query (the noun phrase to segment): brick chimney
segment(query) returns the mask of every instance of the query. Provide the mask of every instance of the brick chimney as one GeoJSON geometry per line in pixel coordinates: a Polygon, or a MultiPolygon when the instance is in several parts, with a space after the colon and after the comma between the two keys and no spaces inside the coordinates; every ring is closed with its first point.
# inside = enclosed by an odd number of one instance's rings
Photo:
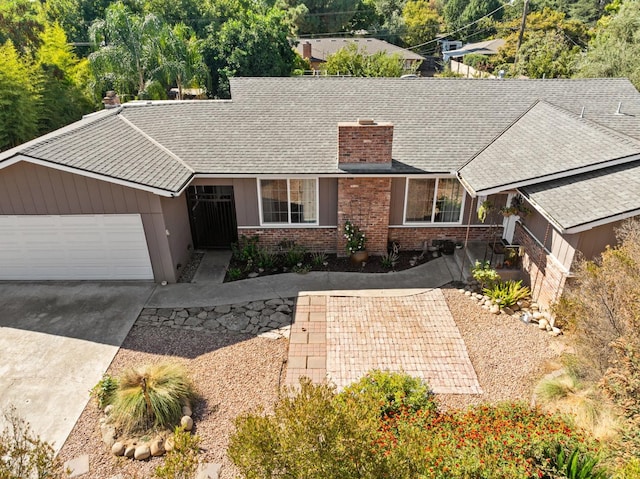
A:
{"type": "Polygon", "coordinates": [[[305,59],[309,59],[309,61],[312,57],[312,46],[310,42],[307,41],[302,44],[303,51],[302,58],[305,59]]]}
{"type": "Polygon", "coordinates": [[[393,128],[393,124],[388,122],[376,122],[371,119],[359,119],[355,122],[345,122],[338,123],[338,163],[340,167],[362,167],[391,168],[392,162],[393,128]]]}
{"type": "Polygon", "coordinates": [[[105,96],[102,101],[105,107],[105,109],[109,109],[116,108],[120,106],[120,101],[118,96],[115,91],[107,91],[105,96]]]}

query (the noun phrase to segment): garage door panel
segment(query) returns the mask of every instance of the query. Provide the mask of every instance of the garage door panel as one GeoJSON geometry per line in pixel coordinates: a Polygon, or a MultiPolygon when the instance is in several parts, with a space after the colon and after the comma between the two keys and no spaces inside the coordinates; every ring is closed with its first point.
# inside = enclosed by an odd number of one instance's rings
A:
{"type": "Polygon", "coordinates": [[[65,279],[154,279],[143,227],[140,215],[71,215],[67,216],[41,215],[0,216],[0,279],[46,280],[65,279]]]}

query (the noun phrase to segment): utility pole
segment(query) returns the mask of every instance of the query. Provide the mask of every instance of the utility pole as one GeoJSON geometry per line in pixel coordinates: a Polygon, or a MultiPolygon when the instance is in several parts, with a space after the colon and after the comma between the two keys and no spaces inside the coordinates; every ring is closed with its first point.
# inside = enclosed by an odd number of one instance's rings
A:
{"type": "Polygon", "coordinates": [[[514,68],[517,62],[519,51],[521,46],[524,32],[526,25],[526,16],[527,16],[529,0],[524,0],[523,13],[518,39],[514,61],[514,68]]]}

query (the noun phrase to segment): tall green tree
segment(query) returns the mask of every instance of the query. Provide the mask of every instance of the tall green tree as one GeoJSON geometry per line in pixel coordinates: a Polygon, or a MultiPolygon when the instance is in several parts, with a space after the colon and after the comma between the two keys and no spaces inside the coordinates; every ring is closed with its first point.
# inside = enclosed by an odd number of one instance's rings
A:
{"type": "Polygon", "coordinates": [[[484,31],[490,27],[493,20],[501,20],[504,8],[500,8],[503,4],[498,0],[448,0],[445,4],[443,10],[443,15],[446,31],[450,33],[457,32],[453,37],[465,40],[471,39],[475,34],[480,33],[483,39],[492,33],[484,31]],[[477,21],[488,15],[487,20],[477,21]]]}
{"type": "Polygon", "coordinates": [[[404,43],[411,46],[421,44],[431,40],[435,38],[440,29],[441,23],[441,19],[436,10],[432,8],[428,0],[409,0],[405,5],[402,14],[406,28],[406,32],[403,38],[404,43]]]}
{"type": "Polygon", "coordinates": [[[222,15],[220,9],[216,13],[217,20],[209,26],[209,33],[204,42],[203,54],[211,77],[213,95],[220,98],[230,97],[228,78],[234,76],[290,76],[297,65],[299,56],[293,51],[290,39],[292,27],[287,12],[278,7],[269,7],[256,1],[244,5],[234,2],[222,15]]]}
{"type": "Polygon", "coordinates": [[[360,0],[298,0],[289,6],[294,8],[300,5],[304,5],[304,12],[296,20],[296,26],[300,34],[336,33],[343,32],[349,28],[349,25],[357,10],[360,0]]]}
{"type": "Polygon", "coordinates": [[[600,23],[595,36],[588,48],[586,54],[579,63],[577,75],[583,77],[628,77],[639,90],[640,86],[640,0],[627,0],[621,4],[620,11],[609,17],[603,17],[600,23]]]}
{"type": "Polygon", "coordinates": [[[520,19],[503,22],[497,25],[498,36],[504,38],[506,43],[499,51],[494,60],[497,70],[505,70],[508,76],[516,76],[523,75],[534,78],[542,78],[569,77],[574,73],[577,60],[581,51],[580,45],[586,45],[589,38],[589,31],[585,24],[579,21],[567,18],[564,13],[546,8],[539,12],[532,12],[527,15],[527,25],[515,66],[520,19]]]}
{"type": "Polygon", "coordinates": [[[11,40],[7,40],[0,48],[0,151],[15,146],[32,138],[38,133],[38,111],[40,98],[36,87],[37,83],[37,75],[33,65],[21,58],[11,40]]]}
{"type": "Polygon", "coordinates": [[[21,53],[34,53],[38,47],[40,42],[40,34],[44,28],[43,18],[40,14],[40,3],[27,0],[2,0],[0,3],[0,45],[10,40],[17,51],[21,53]]]}
{"type": "Polygon", "coordinates": [[[359,49],[357,45],[353,43],[339,50],[334,54],[329,56],[326,62],[323,66],[323,70],[328,74],[333,75],[347,75],[361,77],[399,77],[404,74],[409,73],[414,73],[419,65],[414,65],[414,67],[408,71],[404,68],[404,60],[398,53],[390,55],[384,52],[378,52],[372,55],[368,54],[365,49],[359,49]]]}
{"type": "Polygon", "coordinates": [[[41,100],[38,115],[38,125],[39,133],[48,132],[80,119],[83,115],[91,110],[91,104],[80,82],[88,80],[80,75],[86,60],[81,61],[76,57],[68,43],[63,29],[58,25],[48,24],[41,36],[42,44],[36,55],[36,64],[40,71],[39,83],[38,87],[41,93],[41,100]]]}
{"type": "Polygon", "coordinates": [[[89,56],[92,68],[100,85],[105,89],[116,89],[120,95],[146,97],[148,88],[159,72],[160,66],[160,39],[163,35],[163,28],[166,28],[156,16],[151,14],[143,15],[133,13],[120,1],[107,8],[104,19],[95,20],[89,31],[92,42],[99,48],[89,56]]]}
{"type": "Polygon", "coordinates": [[[183,88],[188,87],[200,87],[205,86],[208,72],[203,59],[201,42],[197,39],[193,30],[180,22],[171,29],[165,29],[161,42],[161,52],[162,56],[161,67],[167,78],[169,84],[175,82],[178,89],[178,99],[183,99],[183,88]]]}

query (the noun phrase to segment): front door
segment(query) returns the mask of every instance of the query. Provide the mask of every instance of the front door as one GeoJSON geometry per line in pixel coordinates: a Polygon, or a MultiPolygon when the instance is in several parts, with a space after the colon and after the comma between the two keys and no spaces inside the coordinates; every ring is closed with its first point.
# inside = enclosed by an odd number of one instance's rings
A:
{"type": "Polygon", "coordinates": [[[188,203],[192,234],[195,248],[202,249],[220,249],[229,248],[231,244],[237,241],[237,228],[233,190],[233,186],[190,186],[188,192],[188,203]]]}

